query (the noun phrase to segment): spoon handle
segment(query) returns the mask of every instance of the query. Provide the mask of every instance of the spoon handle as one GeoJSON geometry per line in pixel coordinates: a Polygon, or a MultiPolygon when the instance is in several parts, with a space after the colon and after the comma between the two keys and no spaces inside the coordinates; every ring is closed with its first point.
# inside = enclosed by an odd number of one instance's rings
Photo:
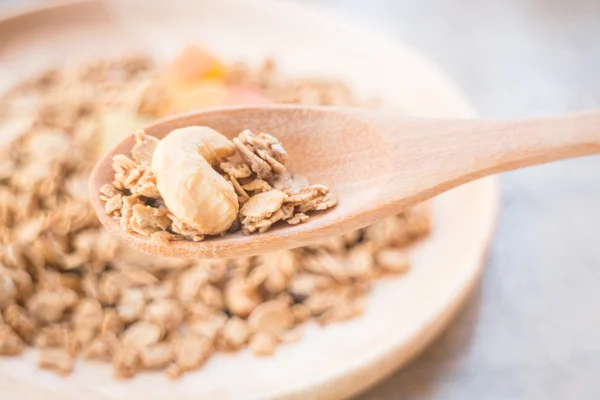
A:
{"type": "Polygon", "coordinates": [[[461,126],[461,130],[456,132],[456,144],[461,155],[473,161],[464,166],[468,169],[463,172],[475,175],[474,177],[493,174],[524,167],[570,158],[600,153],[600,111],[592,111],[556,117],[507,121],[489,121],[481,120],[461,126]]]}
{"type": "Polygon", "coordinates": [[[420,188],[419,197],[427,198],[478,178],[515,169],[564,159],[600,153],[600,110],[565,115],[557,117],[515,120],[496,120],[474,119],[470,120],[410,119],[391,113],[375,113],[370,111],[370,118],[381,130],[391,145],[392,157],[395,163],[394,181],[410,183],[406,185],[394,185],[386,200],[405,198],[409,193],[404,193],[404,187],[420,188]]]}

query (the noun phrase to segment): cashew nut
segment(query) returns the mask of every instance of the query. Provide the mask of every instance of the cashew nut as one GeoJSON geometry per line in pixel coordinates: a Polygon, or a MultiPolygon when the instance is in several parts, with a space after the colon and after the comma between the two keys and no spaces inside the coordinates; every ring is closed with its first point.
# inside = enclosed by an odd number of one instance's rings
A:
{"type": "Polygon", "coordinates": [[[236,219],[239,207],[236,193],[231,185],[213,169],[212,165],[227,157],[232,156],[236,150],[232,142],[216,131],[208,127],[192,126],[173,131],[157,145],[152,161],[152,169],[156,177],[157,187],[170,211],[181,220],[204,234],[219,234],[225,232],[236,219]]]}

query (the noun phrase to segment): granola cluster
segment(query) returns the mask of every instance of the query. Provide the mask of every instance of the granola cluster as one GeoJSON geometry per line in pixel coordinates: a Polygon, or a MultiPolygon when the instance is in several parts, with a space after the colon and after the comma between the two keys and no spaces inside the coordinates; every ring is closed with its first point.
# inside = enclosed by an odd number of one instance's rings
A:
{"type": "MultiPolygon", "coordinates": [[[[309,185],[307,180],[301,176],[293,176],[286,171],[287,152],[276,138],[266,133],[255,134],[249,130],[245,130],[232,140],[240,160],[231,162],[227,159],[220,161],[217,170],[230,184],[237,196],[239,215],[226,232],[232,233],[241,229],[244,234],[267,231],[275,222],[282,221],[294,225],[308,220],[307,212],[324,210],[337,205],[337,198],[326,186],[318,184],[309,185]]],[[[168,208],[158,189],[151,165],[153,153],[160,141],[140,130],[136,135],[136,143],[132,150],[132,159],[120,153],[113,158],[114,182],[102,186],[100,199],[104,201],[105,212],[119,222],[123,230],[151,237],[155,240],[163,242],[178,240],[202,241],[206,235],[176,216],[168,208]]],[[[190,196],[187,187],[177,197],[190,196]]],[[[177,178],[168,173],[167,180],[177,178]]],[[[210,211],[206,218],[215,218],[210,211]]],[[[195,215],[199,215],[199,210],[194,210],[195,215]]]]}
{"type": "MultiPolygon", "coordinates": [[[[117,377],[128,378],[143,370],[164,370],[171,378],[199,368],[213,353],[247,348],[257,355],[270,355],[278,345],[301,339],[304,320],[325,324],[360,316],[372,280],[381,276],[402,273],[410,267],[405,248],[430,232],[428,205],[424,204],[355,232],[295,250],[227,260],[181,260],[146,255],[119,244],[99,224],[88,202],[87,179],[97,157],[127,134],[143,124],[144,120],[194,106],[239,101],[240,93],[277,101],[317,104],[355,104],[347,88],[339,83],[313,80],[291,80],[278,77],[271,62],[255,70],[242,65],[226,66],[197,49],[187,51],[175,64],[195,66],[185,70],[186,85],[164,76],[173,67],[156,67],[146,56],[88,63],[76,71],[50,70],[17,85],[0,97],[0,356],[17,356],[28,348],[36,348],[39,366],[67,375],[74,369],[76,357],[112,363],[117,377]],[[193,56],[203,61],[186,64],[186,59],[193,56]],[[235,93],[236,97],[215,95],[235,93]]],[[[307,183],[277,172],[283,159],[276,144],[268,138],[246,134],[238,140],[249,152],[243,164],[221,164],[220,169],[239,184],[238,193],[248,193],[247,210],[251,210],[252,194],[268,193],[265,184],[295,199],[293,220],[302,221],[303,203],[310,209],[315,203],[305,199],[325,198],[319,188],[305,189],[307,183]],[[257,179],[245,181],[249,168],[257,179]],[[271,148],[264,158],[257,149],[271,148]]],[[[150,211],[117,189],[105,193],[109,210],[132,216],[126,220],[131,229],[146,229],[151,211],[154,229],[168,224],[179,235],[193,238],[195,234],[152,205],[150,211]]],[[[151,199],[156,193],[150,176],[138,167],[149,154],[147,144],[128,160],[117,160],[119,171],[132,192],[151,199]]],[[[262,225],[248,213],[244,229],[261,229],[262,225]]]]}

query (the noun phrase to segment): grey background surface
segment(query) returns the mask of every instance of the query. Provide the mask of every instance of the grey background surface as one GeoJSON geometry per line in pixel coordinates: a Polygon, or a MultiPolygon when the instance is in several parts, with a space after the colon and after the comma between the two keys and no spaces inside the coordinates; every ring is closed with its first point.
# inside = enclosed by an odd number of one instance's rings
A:
{"type": "MultiPolygon", "coordinates": [[[[361,396],[360,400],[423,399],[497,400],[536,399],[600,399],[600,245],[597,227],[600,223],[600,156],[527,169],[502,176],[502,206],[499,224],[479,290],[447,332],[415,361],[380,385],[361,396]]],[[[485,117],[509,117],[536,116],[595,107],[600,96],[600,0],[321,0],[415,47],[445,68],[471,99],[478,112],[485,117]]]]}
{"type": "MultiPolygon", "coordinates": [[[[600,246],[597,228],[600,224],[600,157],[557,163],[502,175],[502,208],[499,224],[480,287],[450,329],[418,358],[386,381],[361,396],[359,400],[441,400],[600,399],[600,246]]],[[[600,0],[305,0],[329,5],[412,45],[446,69],[471,99],[480,115],[488,117],[536,116],[595,107],[600,97],[600,0]]],[[[0,0],[0,8],[10,8],[29,0],[0,0]]]]}

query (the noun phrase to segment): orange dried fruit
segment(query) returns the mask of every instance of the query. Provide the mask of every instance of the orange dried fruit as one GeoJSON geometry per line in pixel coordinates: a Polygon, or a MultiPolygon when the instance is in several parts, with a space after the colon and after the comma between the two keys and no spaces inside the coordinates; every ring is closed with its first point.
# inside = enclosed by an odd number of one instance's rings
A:
{"type": "Polygon", "coordinates": [[[191,83],[206,80],[216,80],[223,81],[227,75],[227,68],[222,64],[218,58],[202,47],[197,45],[188,45],[174,61],[168,71],[169,80],[173,82],[176,86],[185,86],[191,83]]]}

